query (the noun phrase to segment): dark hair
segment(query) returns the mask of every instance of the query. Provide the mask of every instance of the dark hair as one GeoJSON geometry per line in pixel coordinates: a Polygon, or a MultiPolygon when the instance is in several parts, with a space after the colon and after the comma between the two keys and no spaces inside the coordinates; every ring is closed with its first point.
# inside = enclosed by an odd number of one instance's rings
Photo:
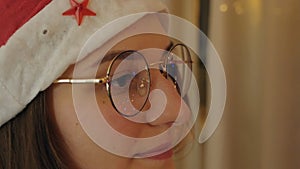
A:
{"type": "Polygon", "coordinates": [[[68,148],[65,143],[58,128],[53,115],[48,111],[46,97],[46,92],[40,92],[36,98],[17,116],[0,128],[0,169],[61,169],[78,168],[68,152],[68,148]]]}

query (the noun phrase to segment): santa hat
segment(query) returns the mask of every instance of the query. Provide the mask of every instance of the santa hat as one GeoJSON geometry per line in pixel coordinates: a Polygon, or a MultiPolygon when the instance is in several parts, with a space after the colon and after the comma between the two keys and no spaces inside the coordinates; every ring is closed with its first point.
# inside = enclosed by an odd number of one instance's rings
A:
{"type": "MultiPolygon", "coordinates": [[[[0,26],[1,24],[0,44],[0,127],[24,109],[26,106],[39,92],[44,90],[66,70],[68,66],[76,62],[77,57],[83,45],[93,33],[106,24],[120,17],[131,14],[142,12],[157,12],[165,9],[165,6],[158,0],[66,0],[0,0],[0,26]]],[[[122,30],[113,30],[111,33],[103,36],[103,42],[117,33],[122,30]]],[[[124,27],[129,26],[128,22],[124,27]]]]}

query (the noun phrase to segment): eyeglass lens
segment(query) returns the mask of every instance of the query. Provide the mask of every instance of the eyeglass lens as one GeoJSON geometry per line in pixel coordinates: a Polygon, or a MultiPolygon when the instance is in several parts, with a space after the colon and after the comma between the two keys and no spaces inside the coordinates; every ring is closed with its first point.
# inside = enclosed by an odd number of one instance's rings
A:
{"type": "MultiPolygon", "coordinates": [[[[117,56],[112,62],[109,69],[108,73],[110,81],[107,85],[108,90],[111,101],[116,110],[122,115],[127,117],[131,117],[139,113],[144,107],[147,101],[149,96],[151,79],[150,78],[149,64],[147,62],[146,58],[140,53],[136,51],[125,51],[117,56]]],[[[171,79],[176,87],[178,92],[181,97],[184,97],[190,85],[191,73],[191,69],[192,63],[190,54],[189,49],[185,46],[181,44],[176,44],[163,57],[161,67],[160,65],[161,72],[166,78],[171,79]]]]}

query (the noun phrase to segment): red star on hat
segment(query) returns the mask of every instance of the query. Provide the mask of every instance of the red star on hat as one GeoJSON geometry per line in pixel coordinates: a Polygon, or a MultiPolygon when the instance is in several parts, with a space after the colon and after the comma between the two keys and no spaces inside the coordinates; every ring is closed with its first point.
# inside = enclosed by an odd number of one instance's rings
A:
{"type": "Polygon", "coordinates": [[[97,14],[86,7],[88,6],[89,0],[84,0],[80,3],[74,0],[70,0],[70,3],[72,7],[63,13],[64,16],[70,16],[74,15],[77,21],[79,27],[81,25],[83,17],[86,16],[94,16],[97,14]]]}

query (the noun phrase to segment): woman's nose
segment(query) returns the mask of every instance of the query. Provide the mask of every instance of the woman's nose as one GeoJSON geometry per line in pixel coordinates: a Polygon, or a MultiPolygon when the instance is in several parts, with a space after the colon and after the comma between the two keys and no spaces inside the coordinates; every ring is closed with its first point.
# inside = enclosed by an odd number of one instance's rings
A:
{"type": "Polygon", "coordinates": [[[170,125],[175,124],[179,125],[187,123],[191,116],[191,112],[188,106],[182,98],[177,90],[176,86],[172,80],[164,77],[159,70],[152,70],[150,71],[151,77],[151,81],[150,94],[151,96],[151,92],[155,92],[159,91],[163,94],[156,94],[151,97],[151,100],[155,100],[156,105],[149,105],[152,106],[164,107],[164,109],[158,110],[163,112],[154,112],[150,113],[147,115],[149,119],[154,119],[149,122],[150,125],[170,125]]]}

